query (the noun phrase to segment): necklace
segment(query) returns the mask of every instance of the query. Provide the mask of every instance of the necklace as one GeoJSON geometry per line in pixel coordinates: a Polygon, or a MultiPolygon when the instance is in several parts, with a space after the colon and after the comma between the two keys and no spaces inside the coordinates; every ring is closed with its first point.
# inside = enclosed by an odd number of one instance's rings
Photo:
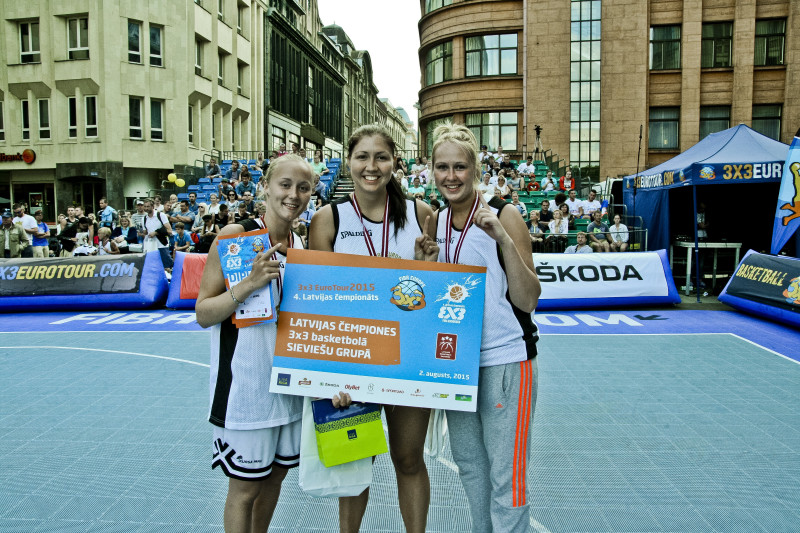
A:
{"type": "MultiPolygon", "coordinates": [[[[354,192],[351,196],[350,201],[362,226],[364,239],[370,256],[377,256],[376,250],[374,244],[370,235],[364,224],[362,213],[354,192]]],[[[387,193],[383,218],[382,226],[381,257],[387,257],[389,245],[389,197],[387,193]]]]}
{"type": "Polygon", "coordinates": [[[473,223],[473,219],[476,212],[480,205],[480,197],[477,192],[471,209],[455,248],[453,257],[451,261],[450,244],[452,237],[452,206],[448,211],[446,220],[445,253],[446,262],[451,263],[458,263],[462,246],[466,235],[473,223]]]}

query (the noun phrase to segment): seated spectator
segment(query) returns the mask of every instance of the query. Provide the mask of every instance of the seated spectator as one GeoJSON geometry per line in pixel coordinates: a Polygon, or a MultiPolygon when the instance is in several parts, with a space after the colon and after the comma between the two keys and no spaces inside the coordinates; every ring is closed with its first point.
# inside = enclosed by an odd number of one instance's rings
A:
{"type": "Polygon", "coordinates": [[[433,175],[432,168],[432,164],[429,160],[425,168],[417,174],[420,178],[421,182],[431,181],[433,175]]]}
{"type": "Polygon", "coordinates": [[[429,203],[435,214],[437,212],[441,209],[441,205],[439,201],[439,200],[434,198],[429,200],[429,203]]]}
{"type": "Polygon", "coordinates": [[[495,160],[493,155],[489,155],[484,164],[482,168],[483,172],[488,172],[493,175],[493,171],[495,164],[495,160]]]}
{"type": "Polygon", "coordinates": [[[225,203],[227,204],[230,212],[232,212],[236,210],[239,202],[236,197],[236,193],[232,188],[227,194],[225,203]]]}
{"type": "MultiPolygon", "coordinates": [[[[329,192],[328,185],[320,179],[320,176],[315,174],[315,193],[317,197],[321,198],[324,204],[328,203],[329,192]]],[[[266,180],[260,180],[263,182],[266,184],[266,180]]]]}
{"type": "Polygon", "coordinates": [[[490,183],[491,174],[487,173],[484,173],[481,182],[478,186],[478,192],[483,195],[484,198],[488,203],[494,195],[495,186],[490,183]]]}
{"type": "Polygon", "coordinates": [[[553,211],[549,210],[550,204],[549,200],[543,200],[541,204],[541,208],[538,214],[539,220],[539,225],[541,229],[545,231],[548,229],[550,221],[554,220],[553,219],[553,211]]]}
{"type": "Polygon", "coordinates": [[[611,251],[620,252],[624,252],[628,249],[629,233],[627,226],[621,223],[621,218],[619,214],[615,214],[613,218],[613,223],[609,230],[611,238],[611,251]]]}
{"type": "Polygon", "coordinates": [[[111,238],[112,230],[108,227],[102,227],[98,229],[98,238],[99,240],[96,255],[112,255],[121,254],[116,242],[111,238]]]}
{"type": "Polygon", "coordinates": [[[221,229],[233,222],[233,212],[229,209],[227,204],[220,204],[219,212],[215,216],[215,224],[221,229]]]}
{"type": "Polygon", "coordinates": [[[497,149],[498,151],[494,154],[494,158],[496,162],[500,163],[507,154],[504,153],[503,150],[502,146],[497,145],[497,149]]]}
{"type": "Polygon", "coordinates": [[[486,145],[481,145],[481,150],[478,155],[478,162],[482,165],[486,162],[491,155],[491,154],[488,150],[486,145]]]}
{"type": "Polygon", "coordinates": [[[577,191],[570,189],[568,198],[564,202],[568,207],[570,215],[574,217],[580,218],[583,214],[583,202],[576,197],[577,191]]]}
{"type": "Polygon", "coordinates": [[[196,215],[197,214],[199,209],[199,205],[196,201],[198,195],[194,192],[190,192],[189,194],[189,198],[188,202],[189,210],[196,215]]]}
{"type": "Polygon", "coordinates": [[[596,210],[593,214],[593,220],[587,227],[586,232],[587,232],[592,249],[596,252],[609,252],[612,239],[609,232],[610,228],[606,224],[602,222],[602,213],[596,210]]]}
{"type": "Polygon", "coordinates": [[[171,194],[168,202],[165,206],[165,214],[169,215],[176,213],[180,211],[180,203],[176,194],[171,194]]]}
{"type": "Polygon", "coordinates": [[[210,214],[215,215],[219,213],[220,206],[218,194],[212,192],[209,196],[209,200],[210,202],[207,208],[206,212],[210,214]]]}
{"type": "Polygon", "coordinates": [[[253,200],[253,196],[249,191],[245,191],[241,198],[240,203],[244,203],[248,212],[252,214],[256,214],[256,208],[255,201],[253,200]]]}
{"type": "Polygon", "coordinates": [[[574,231],[575,227],[575,218],[569,211],[568,207],[566,203],[562,203],[559,207],[558,211],[560,211],[562,215],[562,219],[567,220],[569,229],[574,231]]]}
{"type": "Polygon", "coordinates": [[[540,225],[539,212],[535,211],[530,211],[529,232],[532,245],[532,251],[535,253],[540,253],[544,251],[544,244],[545,234],[540,225]]]}
{"type": "Polygon", "coordinates": [[[581,231],[577,233],[577,244],[567,247],[564,253],[593,253],[592,247],[587,244],[587,237],[586,233],[581,231]]]}
{"type": "Polygon", "coordinates": [[[594,211],[601,210],[602,206],[600,202],[596,199],[597,193],[593,190],[591,190],[588,195],[588,199],[583,201],[582,206],[582,218],[591,220],[594,211]]]}
{"type": "Polygon", "coordinates": [[[575,181],[572,177],[572,174],[570,170],[567,170],[564,177],[563,175],[559,180],[559,190],[564,191],[575,189],[576,185],[575,181]]]}
{"type": "Polygon", "coordinates": [[[418,174],[425,170],[427,166],[428,161],[426,156],[421,156],[418,161],[415,161],[411,168],[412,172],[418,174]]]}
{"type": "Polygon", "coordinates": [[[280,157],[287,154],[289,152],[287,152],[285,143],[280,143],[278,149],[277,153],[277,157],[280,157]]]}
{"type": "Polygon", "coordinates": [[[254,197],[256,193],[256,185],[251,182],[251,176],[249,171],[243,170],[240,175],[241,181],[235,188],[236,193],[238,199],[243,199],[245,192],[249,192],[254,197]]]}
{"type": "Polygon", "coordinates": [[[199,230],[196,232],[199,240],[194,247],[194,253],[208,253],[213,242],[219,232],[219,228],[214,222],[214,215],[213,215],[207,213],[202,216],[202,224],[199,230]]]}
{"type": "Polygon", "coordinates": [[[153,203],[154,211],[156,212],[163,213],[164,211],[164,206],[162,202],[162,199],[160,195],[155,195],[153,198],[153,203]]]}
{"type": "Polygon", "coordinates": [[[121,253],[125,253],[129,251],[129,244],[139,244],[138,233],[135,228],[130,225],[130,219],[126,216],[120,218],[120,225],[115,228],[112,233],[112,237],[115,241],[121,253]]]}
{"type": "Polygon", "coordinates": [[[499,175],[497,185],[495,186],[496,192],[496,196],[498,192],[500,197],[505,199],[510,197],[510,191],[509,187],[506,182],[506,178],[502,175],[499,175]]]}
{"type": "MultiPolygon", "coordinates": [[[[189,208],[189,203],[186,199],[180,202],[180,210],[177,214],[169,216],[168,219],[171,224],[174,224],[178,222],[182,222],[186,225],[191,226],[195,221],[195,216],[189,208]]],[[[200,207],[204,207],[206,204],[199,204],[198,209],[198,214],[200,210],[200,207]]]]}
{"type": "Polygon", "coordinates": [[[205,168],[205,176],[212,179],[221,176],[222,172],[215,158],[213,156],[209,161],[205,168]]]}
{"type": "Polygon", "coordinates": [[[529,192],[540,191],[541,187],[539,183],[536,179],[535,174],[532,174],[526,188],[529,192]]]}
{"type": "Polygon", "coordinates": [[[552,171],[548,171],[546,177],[542,179],[541,190],[546,191],[551,191],[556,190],[556,185],[552,175],[552,171]]]}
{"type": "Polygon", "coordinates": [[[551,250],[553,249],[561,251],[566,247],[567,237],[569,230],[567,220],[563,219],[561,211],[559,210],[553,212],[553,220],[550,221],[549,225],[549,233],[546,238],[546,241],[551,250]]]}
{"type": "Polygon", "coordinates": [[[498,158],[496,158],[500,160],[499,165],[500,169],[502,170],[506,170],[508,171],[514,168],[513,162],[512,164],[510,158],[509,154],[504,154],[502,158],[502,159],[498,158]]]}
{"type": "Polygon", "coordinates": [[[404,194],[408,197],[409,184],[408,180],[405,176],[405,172],[402,170],[398,170],[394,172],[394,178],[399,182],[404,194]]]}
{"type": "Polygon", "coordinates": [[[239,224],[243,220],[251,218],[251,213],[247,210],[247,206],[244,202],[240,202],[238,206],[237,211],[234,215],[234,223],[239,224]]]}
{"type": "Polygon", "coordinates": [[[408,189],[407,197],[410,199],[418,198],[424,201],[425,195],[425,190],[420,181],[419,177],[415,177],[412,185],[408,189]]]}
{"type": "Polygon", "coordinates": [[[562,192],[558,192],[554,198],[553,202],[556,208],[557,208],[567,200],[567,195],[562,192]]]}
{"type": "Polygon", "coordinates": [[[527,208],[524,203],[519,202],[519,196],[517,191],[511,191],[511,202],[517,209],[520,213],[522,217],[526,222],[527,225],[529,225],[527,208]]]}
{"type": "Polygon", "coordinates": [[[193,220],[190,224],[186,224],[187,227],[191,227],[191,232],[195,233],[200,230],[203,224],[203,218],[206,213],[207,207],[205,203],[200,203],[197,214],[193,220]]]}
{"type": "Polygon", "coordinates": [[[520,191],[523,184],[523,180],[520,176],[516,169],[512,169],[508,172],[511,173],[507,176],[507,180],[506,182],[508,186],[510,191],[520,191]]]}
{"type": "Polygon", "coordinates": [[[408,171],[407,166],[404,160],[403,160],[402,156],[398,155],[395,160],[394,169],[395,172],[399,170],[403,170],[404,174],[408,174],[408,171]]]}
{"type": "Polygon", "coordinates": [[[520,164],[517,169],[520,174],[524,177],[530,177],[531,175],[535,175],[535,166],[533,163],[533,157],[529,155],[526,159],[526,161],[520,164]]]}
{"type": "Polygon", "coordinates": [[[178,222],[174,225],[175,233],[174,238],[173,261],[177,252],[190,253],[193,243],[193,242],[189,233],[185,231],[185,226],[182,222],[178,222]]]}
{"type": "Polygon", "coordinates": [[[232,192],[235,196],[235,191],[234,187],[230,184],[229,179],[223,178],[218,186],[218,194],[220,198],[228,199],[232,192]]]}
{"type": "Polygon", "coordinates": [[[265,159],[264,157],[264,153],[265,152],[261,151],[257,154],[256,162],[256,166],[258,170],[265,171],[266,169],[269,165],[269,160],[265,159]]]}
{"type": "Polygon", "coordinates": [[[224,174],[224,178],[225,178],[230,182],[234,180],[239,180],[240,171],[239,164],[238,160],[233,160],[231,166],[228,171],[224,174]]]}
{"type": "Polygon", "coordinates": [[[73,256],[84,256],[91,255],[97,251],[90,239],[90,231],[91,220],[86,216],[79,218],[78,223],[77,231],[74,239],[75,247],[73,250],[73,256]]]}
{"type": "Polygon", "coordinates": [[[321,176],[329,173],[330,171],[322,160],[322,155],[320,151],[317,151],[314,156],[313,162],[311,165],[315,173],[321,176]]]}

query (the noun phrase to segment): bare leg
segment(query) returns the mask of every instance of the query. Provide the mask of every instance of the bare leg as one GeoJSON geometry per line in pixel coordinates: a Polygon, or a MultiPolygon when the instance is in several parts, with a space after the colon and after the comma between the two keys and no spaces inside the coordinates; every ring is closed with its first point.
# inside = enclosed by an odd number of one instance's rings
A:
{"type": "Polygon", "coordinates": [[[281,485],[289,470],[279,466],[273,465],[271,476],[260,483],[261,487],[258,495],[253,504],[252,510],[251,529],[252,532],[266,532],[268,529],[280,496],[281,485]]]}
{"type": "Polygon", "coordinates": [[[259,495],[261,488],[261,482],[257,481],[247,481],[231,478],[229,478],[229,488],[224,509],[224,528],[226,533],[249,533],[251,530],[251,524],[253,517],[253,505],[259,495]]]}
{"type": "Polygon", "coordinates": [[[386,406],[386,414],[389,430],[389,447],[397,478],[399,506],[407,533],[425,533],[430,496],[430,483],[423,456],[424,445],[430,413],[429,409],[398,406],[391,407],[386,406]]]}
{"type": "Polygon", "coordinates": [[[339,515],[340,533],[358,533],[368,501],[369,493],[369,488],[366,488],[360,495],[351,497],[339,497],[339,515]]]}

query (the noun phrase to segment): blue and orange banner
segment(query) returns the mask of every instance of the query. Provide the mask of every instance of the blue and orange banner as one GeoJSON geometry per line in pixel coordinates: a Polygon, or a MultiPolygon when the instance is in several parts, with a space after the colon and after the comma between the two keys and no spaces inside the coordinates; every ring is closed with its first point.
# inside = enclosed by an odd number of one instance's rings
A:
{"type": "Polygon", "coordinates": [[[797,230],[800,225],[800,130],[798,130],[791,144],[784,167],[775,216],[771,249],[772,254],[777,255],[797,230]]]}
{"type": "Polygon", "coordinates": [[[485,268],[481,267],[291,249],[287,258],[270,390],[278,393],[329,398],[340,391],[347,391],[355,401],[470,411],[476,410],[485,285],[485,268]]]}

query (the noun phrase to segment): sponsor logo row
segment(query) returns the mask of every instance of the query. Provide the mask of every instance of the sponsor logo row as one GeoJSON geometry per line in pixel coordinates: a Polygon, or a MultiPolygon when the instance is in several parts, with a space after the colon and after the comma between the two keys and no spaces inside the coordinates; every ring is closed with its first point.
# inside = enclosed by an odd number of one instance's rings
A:
{"type": "MultiPolygon", "coordinates": [[[[418,388],[412,391],[407,391],[403,389],[398,389],[381,387],[379,392],[386,393],[404,395],[408,395],[416,397],[423,397],[426,395],[418,388]]],[[[339,390],[344,390],[361,391],[363,385],[349,384],[340,387],[340,384],[320,381],[317,386],[339,390]]],[[[279,373],[277,379],[277,385],[282,386],[290,386],[292,381],[292,375],[285,373],[279,373]]],[[[466,394],[454,394],[455,401],[459,401],[472,402],[472,395],[466,394]]],[[[297,386],[312,386],[312,381],[305,376],[297,380],[297,386]]],[[[446,399],[450,398],[450,394],[436,392],[431,394],[432,398],[442,399],[446,399]]],[[[366,387],[366,393],[375,393],[377,388],[373,383],[369,383],[366,387]]]]}

